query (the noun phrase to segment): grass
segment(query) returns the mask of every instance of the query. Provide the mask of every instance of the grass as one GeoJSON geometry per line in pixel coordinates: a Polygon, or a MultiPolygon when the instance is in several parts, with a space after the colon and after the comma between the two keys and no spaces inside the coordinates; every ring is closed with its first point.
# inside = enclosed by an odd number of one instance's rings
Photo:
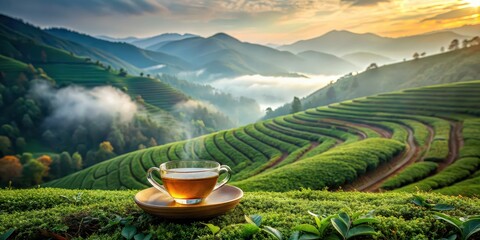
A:
{"type": "MultiPolygon", "coordinates": [[[[48,234],[54,233],[67,238],[76,237],[84,239],[121,239],[121,224],[108,226],[118,216],[125,219],[129,216],[139,232],[150,233],[157,239],[214,239],[208,229],[200,223],[211,223],[223,228],[219,234],[225,239],[239,239],[240,235],[235,230],[238,225],[245,223],[244,215],[259,214],[263,217],[263,223],[276,228],[288,239],[295,226],[303,223],[316,224],[307,211],[323,214],[332,214],[342,210],[348,213],[374,211],[380,223],[373,225],[377,231],[376,239],[438,239],[452,233],[455,229],[434,218],[431,212],[423,210],[411,203],[413,195],[409,193],[386,193],[378,194],[353,192],[336,192],[305,190],[279,193],[265,192],[246,192],[240,204],[233,210],[224,215],[209,220],[180,222],[174,222],[146,214],[134,204],[133,197],[137,191],[72,190],[41,188],[25,190],[0,190],[0,234],[11,228],[16,228],[13,236],[18,239],[47,238],[48,234]]],[[[453,205],[457,208],[447,214],[458,216],[477,214],[480,210],[480,200],[472,198],[451,197],[437,194],[425,193],[420,195],[435,202],[453,205]]],[[[253,239],[269,239],[268,235],[257,234],[253,239]]]]}

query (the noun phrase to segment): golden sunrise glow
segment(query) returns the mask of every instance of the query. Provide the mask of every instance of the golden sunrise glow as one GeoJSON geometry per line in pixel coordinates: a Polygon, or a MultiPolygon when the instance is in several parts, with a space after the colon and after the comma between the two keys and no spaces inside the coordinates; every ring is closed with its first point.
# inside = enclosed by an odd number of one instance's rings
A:
{"type": "Polygon", "coordinates": [[[480,0],[463,0],[473,7],[480,7],[480,0]]]}

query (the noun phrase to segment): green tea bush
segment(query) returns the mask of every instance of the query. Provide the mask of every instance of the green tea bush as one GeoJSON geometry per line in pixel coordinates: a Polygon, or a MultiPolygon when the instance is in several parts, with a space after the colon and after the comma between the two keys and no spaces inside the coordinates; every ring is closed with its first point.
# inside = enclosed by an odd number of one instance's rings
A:
{"type": "Polygon", "coordinates": [[[479,140],[475,139],[467,139],[466,141],[465,139],[464,145],[461,147],[459,156],[460,158],[469,157],[480,157],[480,138],[479,140]]]}
{"type": "Polygon", "coordinates": [[[435,139],[431,144],[430,148],[428,152],[424,158],[425,161],[440,162],[444,161],[448,156],[449,152],[449,147],[448,142],[447,140],[439,139],[435,139]]]}
{"type": "Polygon", "coordinates": [[[435,190],[435,192],[444,194],[449,195],[458,195],[470,197],[480,197],[480,170],[479,170],[469,178],[463,181],[457,183],[450,186],[435,190]]]}
{"type": "MultiPolygon", "coordinates": [[[[177,221],[168,220],[146,214],[134,204],[133,197],[136,191],[118,191],[47,189],[40,188],[24,190],[0,190],[0,235],[12,228],[16,229],[12,235],[12,239],[24,239],[41,238],[42,234],[53,233],[66,238],[99,239],[118,239],[122,238],[123,222],[128,222],[137,229],[137,233],[152,234],[153,239],[215,239],[204,223],[216,225],[222,229],[217,236],[221,236],[225,239],[241,239],[241,225],[246,223],[244,215],[258,214],[263,217],[262,225],[270,226],[279,230],[286,240],[292,233],[297,225],[304,224],[315,224],[315,220],[306,212],[310,211],[319,214],[331,215],[343,211],[350,214],[357,212],[366,213],[373,209],[379,222],[373,225],[377,233],[376,239],[438,239],[455,230],[447,224],[434,218],[433,213],[424,210],[410,203],[414,195],[407,193],[383,193],[335,192],[306,190],[277,193],[269,192],[246,192],[244,197],[237,207],[224,215],[205,220],[177,221]],[[80,201],[67,200],[79,195],[82,192],[80,201]]],[[[480,210],[480,199],[451,197],[438,194],[426,193],[420,195],[435,202],[453,205],[455,209],[447,213],[452,216],[464,216],[478,214],[480,210]]],[[[252,239],[269,239],[269,234],[255,234],[252,239]]],[[[472,239],[478,239],[478,233],[472,239]]]]}
{"type": "Polygon", "coordinates": [[[434,175],[423,180],[403,187],[395,190],[396,191],[409,192],[424,191],[428,191],[438,189],[449,186],[457,182],[467,178],[473,173],[480,167],[480,158],[468,157],[470,158],[464,158],[457,160],[452,164],[447,167],[442,171],[434,175]]]}
{"type": "Polygon", "coordinates": [[[233,184],[249,191],[257,191],[261,190],[270,191],[286,191],[303,188],[320,189],[327,187],[335,188],[347,183],[351,183],[361,174],[365,173],[367,170],[376,168],[379,163],[387,161],[404,149],[404,145],[396,141],[387,139],[373,138],[338,147],[326,152],[276,169],[233,184]]]}
{"type": "Polygon", "coordinates": [[[381,187],[383,189],[390,190],[418,181],[427,177],[437,170],[438,164],[433,162],[417,162],[407,167],[398,174],[384,182],[381,187]]]}
{"type": "Polygon", "coordinates": [[[274,138],[278,141],[282,141],[288,143],[293,144],[299,147],[305,146],[305,145],[309,144],[309,141],[302,138],[297,137],[299,136],[293,137],[295,136],[288,135],[274,128],[270,127],[270,128],[266,126],[268,122],[267,120],[267,123],[257,123],[254,125],[256,129],[266,135],[274,138]]]}

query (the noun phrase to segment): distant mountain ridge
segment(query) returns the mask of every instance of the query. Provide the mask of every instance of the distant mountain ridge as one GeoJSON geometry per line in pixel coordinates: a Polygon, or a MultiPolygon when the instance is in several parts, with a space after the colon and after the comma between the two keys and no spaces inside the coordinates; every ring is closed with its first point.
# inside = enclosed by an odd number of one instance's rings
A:
{"type": "Polygon", "coordinates": [[[112,42],[95,38],[88,35],[65,29],[59,28],[52,28],[45,31],[51,34],[61,38],[76,42],[84,45],[90,47],[102,50],[111,54],[139,68],[146,68],[159,65],[166,65],[162,68],[162,72],[166,73],[170,73],[190,68],[189,64],[182,59],[164,53],[145,50],[127,43],[116,42],[112,42]]]}
{"type": "Polygon", "coordinates": [[[163,34],[162,34],[146,38],[138,39],[131,42],[131,44],[132,44],[140,48],[148,49],[149,50],[153,50],[157,48],[163,44],[173,41],[181,40],[187,38],[196,37],[197,35],[187,33],[183,34],[173,33],[165,33],[163,34]]]}
{"type": "Polygon", "coordinates": [[[134,41],[139,40],[139,38],[131,36],[130,37],[118,38],[108,36],[104,35],[95,35],[97,36],[93,36],[96,38],[113,42],[123,42],[130,43],[134,41]]]}
{"type": "Polygon", "coordinates": [[[190,63],[195,65],[198,70],[203,70],[214,75],[222,75],[222,72],[227,72],[226,77],[230,76],[250,74],[273,75],[273,76],[286,75],[293,73],[300,72],[316,74],[327,73],[323,70],[328,70],[330,74],[339,74],[354,70],[356,67],[345,61],[335,57],[341,69],[324,68],[320,67],[331,60],[332,56],[328,55],[327,59],[321,58],[327,56],[326,54],[317,56],[316,61],[309,61],[311,59],[300,56],[287,51],[282,51],[261,45],[241,41],[225,33],[218,33],[214,35],[206,38],[202,37],[194,37],[172,42],[165,45],[158,49],[159,51],[185,59],[189,59],[190,63]]]}
{"type": "Polygon", "coordinates": [[[370,33],[359,34],[344,30],[334,30],[315,38],[300,41],[279,47],[279,49],[289,51],[296,53],[311,50],[318,51],[341,56],[358,52],[369,52],[398,60],[405,58],[410,58],[414,52],[425,52],[428,54],[439,52],[442,46],[447,47],[453,39],[463,39],[468,37],[452,32],[439,32],[396,38],[389,38],[370,33]]]}
{"type": "Polygon", "coordinates": [[[394,60],[384,56],[378,54],[367,52],[356,52],[354,53],[353,53],[342,56],[342,59],[348,60],[350,62],[363,69],[364,69],[372,63],[376,63],[377,65],[381,65],[395,62],[394,60]]]}

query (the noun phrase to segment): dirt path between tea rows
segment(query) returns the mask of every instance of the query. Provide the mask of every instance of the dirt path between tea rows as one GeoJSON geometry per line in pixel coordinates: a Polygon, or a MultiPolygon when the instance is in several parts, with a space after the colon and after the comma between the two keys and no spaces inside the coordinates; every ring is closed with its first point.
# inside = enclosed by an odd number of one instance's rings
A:
{"type": "Polygon", "coordinates": [[[461,122],[456,122],[450,121],[451,127],[450,135],[449,140],[449,153],[447,158],[441,163],[439,163],[439,165],[437,169],[437,173],[443,170],[451,164],[458,158],[459,154],[459,150],[463,145],[464,144],[462,135],[461,133],[463,126],[461,122]]]}
{"type": "MultiPolygon", "coordinates": [[[[408,133],[407,149],[401,154],[400,154],[391,161],[378,167],[377,169],[358,178],[354,183],[344,186],[344,190],[355,190],[369,192],[377,192],[385,180],[398,173],[411,164],[415,163],[421,156],[423,148],[416,145],[414,139],[413,131],[409,128],[405,127],[408,133]]],[[[458,158],[459,150],[463,145],[463,139],[461,135],[462,123],[450,121],[452,127],[450,132],[449,145],[449,156],[441,163],[439,165],[437,172],[439,172],[451,164],[458,158]]],[[[434,131],[431,126],[427,126],[429,133],[429,139],[425,148],[425,154],[429,150],[434,137],[434,131]]]]}
{"type": "Polygon", "coordinates": [[[345,190],[350,191],[356,190],[361,191],[372,192],[377,191],[383,182],[391,176],[397,173],[403,169],[407,166],[413,163],[418,159],[420,152],[420,148],[415,144],[413,132],[409,127],[404,126],[408,133],[407,144],[406,148],[403,153],[399,154],[390,161],[377,167],[374,171],[371,171],[359,177],[354,183],[346,185],[342,188],[345,190]]]}

